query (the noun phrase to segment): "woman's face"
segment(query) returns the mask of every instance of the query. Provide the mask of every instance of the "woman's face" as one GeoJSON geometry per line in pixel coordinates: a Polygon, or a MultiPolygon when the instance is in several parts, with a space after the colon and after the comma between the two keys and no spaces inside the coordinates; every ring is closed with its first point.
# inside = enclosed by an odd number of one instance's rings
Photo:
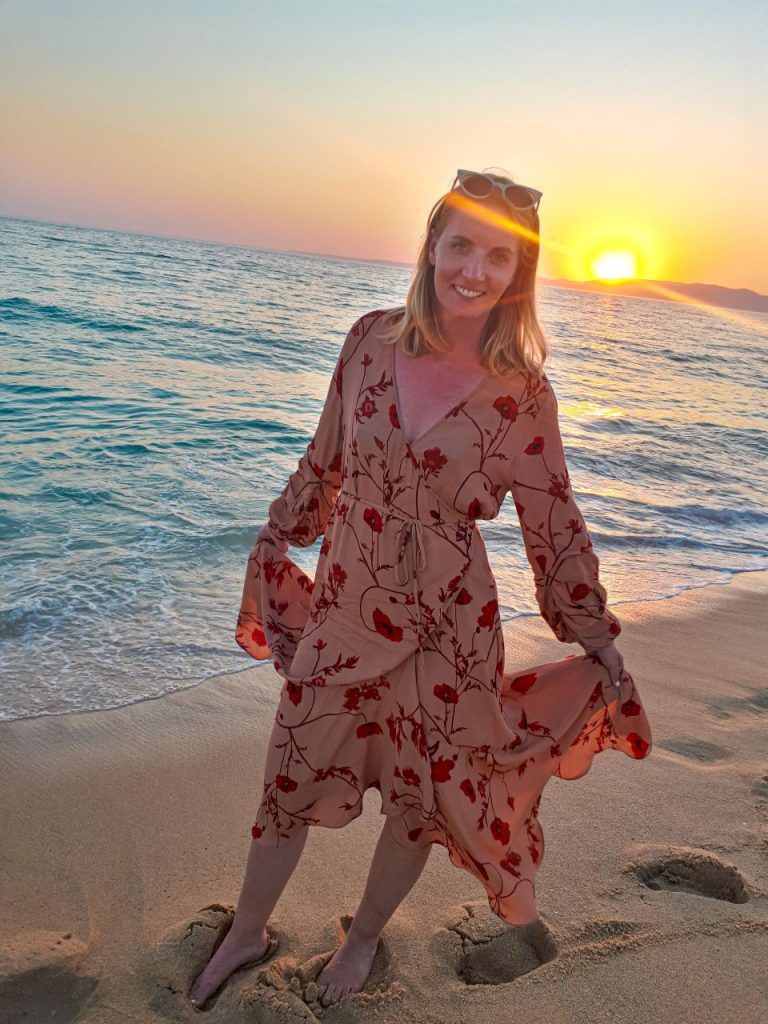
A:
{"type": "Polygon", "coordinates": [[[446,316],[474,319],[487,316],[515,277],[522,243],[520,236],[498,224],[481,219],[463,210],[453,209],[449,213],[441,233],[437,239],[433,238],[429,247],[429,258],[434,270],[434,288],[439,307],[446,316]]]}

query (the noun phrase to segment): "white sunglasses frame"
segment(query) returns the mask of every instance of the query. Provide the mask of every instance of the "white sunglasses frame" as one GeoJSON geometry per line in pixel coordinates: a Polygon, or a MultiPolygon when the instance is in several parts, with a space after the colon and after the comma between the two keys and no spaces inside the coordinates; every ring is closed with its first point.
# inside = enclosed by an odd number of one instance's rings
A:
{"type": "Polygon", "coordinates": [[[537,212],[540,201],[543,195],[541,191],[511,182],[503,183],[495,181],[492,177],[485,173],[463,169],[459,169],[456,173],[451,191],[455,190],[457,186],[469,197],[476,200],[487,197],[480,197],[472,195],[465,187],[463,183],[464,179],[469,176],[477,176],[483,178],[493,187],[498,188],[505,200],[513,209],[521,211],[532,209],[537,212]],[[526,207],[516,206],[506,195],[507,188],[522,189],[532,196],[533,201],[526,207]]]}

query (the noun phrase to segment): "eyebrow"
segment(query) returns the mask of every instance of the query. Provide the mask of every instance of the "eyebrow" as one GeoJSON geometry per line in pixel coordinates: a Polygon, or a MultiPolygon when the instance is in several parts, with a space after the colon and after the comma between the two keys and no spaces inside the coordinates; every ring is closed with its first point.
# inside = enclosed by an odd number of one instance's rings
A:
{"type": "MultiPolygon", "coordinates": [[[[460,234],[455,234],[449,237],[451,241],[458,240],[469,242],[470,244],[474,244],[472,240],[460,234]]],[[[504,246],[495,246],[492,251],[500,251],[512,254],[512,250],[508,247],[504,246]]]]}

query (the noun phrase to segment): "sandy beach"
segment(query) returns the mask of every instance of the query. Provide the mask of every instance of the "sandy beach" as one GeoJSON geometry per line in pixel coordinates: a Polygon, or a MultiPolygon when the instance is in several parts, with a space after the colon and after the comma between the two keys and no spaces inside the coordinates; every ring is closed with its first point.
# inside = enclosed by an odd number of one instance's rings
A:
{"type": "MultiPolygon", "coordinates": [[[[766,623],[768,572],[753,572],[663,601],[618,605],[624,629],[619,645],[643,698],[653,730],[654,750],[642,763],[608,750],[579,781],[550,780],[539,815],[547,847],[537,886],[541,927],[509,930],[492,914],[475,879],[451,865],[444,847],[434,846],[422,878],[389,923],[366,990],[327,1010],[319,1006],[313,980],[333,951],[358,901],[382,822],[378,792],[368,790],[363,814],[344,830],[312,828],[303,857],[270,922],[279,947],[270,962],[235,973],[206,1014],[211,1022],[332,1020],[396,1022],[513,1021],[550,1024],[757,1023],[768,1019],[768,701],[766,623]]],[[[263,758],[280,686],[270,664],[215,679],[187,691],[110,711],[0,723],[3,900],[0,951],[0,1019],[5,1022],[155,1023],[199,1019],[185,995],[232,918],[261,791],[263,758]]],[[[578,651],[556,641],[542,620],[519,619],[505,630],[508,667],[539,664],[578,651]]]]}

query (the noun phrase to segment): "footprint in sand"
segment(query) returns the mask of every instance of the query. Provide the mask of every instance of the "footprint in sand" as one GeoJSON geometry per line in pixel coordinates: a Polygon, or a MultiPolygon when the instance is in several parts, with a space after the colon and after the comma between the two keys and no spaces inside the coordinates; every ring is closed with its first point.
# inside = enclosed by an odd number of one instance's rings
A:
{"type": "Polygon", "coordinates": [[[54,1020],[60,1024],[67,1024],[81,1018],[80,1014],[98,983],[98,979],[89,975],[83,966],[88,947],[68,932],[62,933],[35,931],[20,934],[0,950],[0,1020],[5,1024],[29,1024],[33,1022],[54,1020]]]}
{"type": "Polygon", "coordinates": [[[547,926],[540,920],[529,925],[507,926],[490,909],[485,901],[465,904],[457,917],[446,926],[447,933],[454,932],[461,940],[461,952],[455,966],[456,973],[467,985],[510,983],[557,957],[557,947],[547,926]]]}
{"type": "Polygon", "coordinates": [[[735,714],[746,713],[750,715],[762,716],[768,714],[768,688],[752,690],[747,697],[735,697],[725,696],[718,700],[708,702],[707,707],[712,715],[719,718],[729,718],[735,714]]]}
{"type": "Polygon", "coordinates": [[[657,746],[703,764],[708,764],[723,760],[731,756],[731,752],[717,745],[703,740],[683,737],[683,738],[656,741],[657,746]]]}
{"type": "Polygon", "coordinates": [[[753,795],[759,797],[762,805],[768,807],[768,774],[766,774],[758,781],[753,785],[752,790],[753,795]]]}
{"type": "Polygon", "coordinates": [[[629,870],[633,871],[643,884],[654,890],[663,890],[717,899],[739,904],[745,903],[750,899],[746,882],[736,867],[728,864],[709,851],[690,848],[680,848],[671,850],[630,865],[629,870]]]}
{"type": "Polygon", "coordinates": [[[171,1021],[186,1020],[199,1013],[206,1015],[211,1024],[236,1024],[257,1019],[264,1024],[284,1024],[288,1021],[314,1021],[314,1017],[288,987],[289,978],[296,961],[289,956],[293,944],[284,931],[270,923],[267,928],[270,939],[269,959],[256,965],[245,965],[233,972],[221,988],[208,999],[201,1011],[196,1011],[189,1002],[188,996],[192,985],[228,932],[234,917],[234,906],[213,903],[199,911],[192,919],[171,927],[149,953],[141,980],[147,989],[147,999],[153,1011],[171,1021]]]}
{"type": "Polygon", "coordinates": [[[353,915],[345,914],[332,921],[325,931],[324,941],[333,948],[304,961],[292,970],[288,983],[289,990],[304,1002],[311,1013],[307,1020],[319,1020],[331,1012],[340,1020],[349,1011],[351,1019],[357,1020],[362,1015],[368,1013],[379,1015],[386,1005],[401,1001],[403,993],[402,986],[393,980],[393,965],[391,951],[384,937],[380,941],[369,976],[361,992],[351,994],[338,1003],[326,1007],[321,1004],[321,991],[316,979],[348,932],[353,919],[353,915]]]}
{"type": "Polygon", "coordinates": [[[439,953],[451,961],[458,976],[464,983],[497,985],[522,981],[535,970],[547,970],[549,964],[556,962],[559,974],[636,949],[656,940],[656,928],[646,923],[615,919],[586,921],[556,933],[542,920],[525,926],[507,926],[493,913],[485,902],[464,904],[461,911],[442,929],[435,933],[436,947],[439,953]],[[461,946],[457,959],[455,935],[459,935],[461,946]]]}

